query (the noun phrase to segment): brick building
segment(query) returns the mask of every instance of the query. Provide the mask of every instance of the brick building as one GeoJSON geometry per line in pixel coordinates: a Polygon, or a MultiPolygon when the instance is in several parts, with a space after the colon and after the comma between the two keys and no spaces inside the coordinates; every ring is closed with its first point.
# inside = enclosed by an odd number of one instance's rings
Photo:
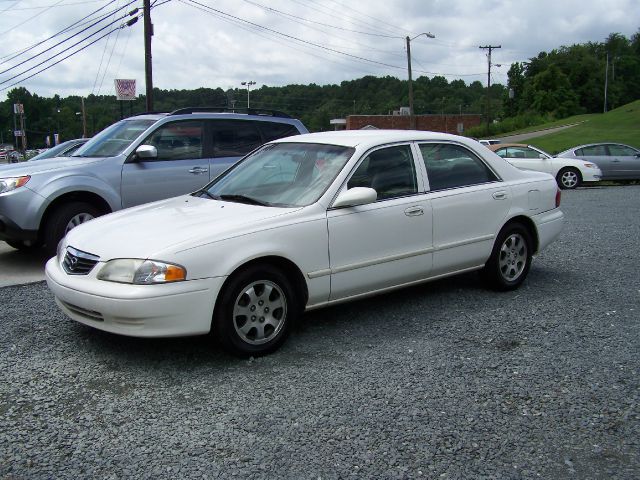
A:
{"type": "MultiPolygon", "coordinates": [[[[434,114],[428,115],[415,115],[416,125],[416,130],[425,130],[450,133],[461,135],[470,128],[481,125],[482,121],[482,114],[446,114],[444,115],[434,114]]],[[[365,127],[373,127],[381,129],[393,129],[406,130],[410,129],[410,117],[407,115],[349,115],[346,119],[346,129],[349,130],[361,129],[365,127]]]]}

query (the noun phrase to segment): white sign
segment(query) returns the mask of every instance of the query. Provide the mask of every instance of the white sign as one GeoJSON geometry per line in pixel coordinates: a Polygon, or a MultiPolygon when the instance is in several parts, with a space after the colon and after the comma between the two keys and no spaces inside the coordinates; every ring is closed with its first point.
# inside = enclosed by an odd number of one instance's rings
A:
{"type": "Polygon", "coordinates": [[[23,135],[23,134],[22,130],[15,130],[14,132],[14,136],[17,137],[22,137],[23,135]]]}
{"type": "Polygon", "coordinates": [[[115,85],[117,100],[121,100],[126,101],[136,100],[136,79],[115,79],[114,81],[115,85]]]}
{"type": "Polygon", "coordinates": [[[24,114],[24,105],[22,104],[14,104],[14,114],[24,114]]]}

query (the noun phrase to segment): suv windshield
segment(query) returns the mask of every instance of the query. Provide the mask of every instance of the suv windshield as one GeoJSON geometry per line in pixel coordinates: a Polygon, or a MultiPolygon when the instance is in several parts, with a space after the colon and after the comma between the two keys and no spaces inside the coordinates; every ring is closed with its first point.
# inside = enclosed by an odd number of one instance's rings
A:
{"type": "Polygon", "coordinates": [[[316,201],[326,190],[355,151],[353,148],[332,145],[299,143],[279,143],[268,145],[250,155],[199,193],[210,198],[269,206],[292,207],[306,206],[316,201]]]}
{"type": "Polygon", "coordinates": [[[119,155],[144,131],[158,120],[146,119],[134,119],[132,120],[123,120],[110,126],[95,136],[73,154],[72,157],[110,157],[119,155]]]}

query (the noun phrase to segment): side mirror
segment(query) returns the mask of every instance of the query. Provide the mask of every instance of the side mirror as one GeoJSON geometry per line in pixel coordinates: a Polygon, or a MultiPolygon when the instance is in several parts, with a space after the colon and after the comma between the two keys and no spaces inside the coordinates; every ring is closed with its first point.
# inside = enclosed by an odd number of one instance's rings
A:
{"type": "Polygon", "coordinates": [[[141,145],[136,149],[135,153],[137,159],[154,159],[158,156],[156,147],[151,145],[141,145]]]}
{"type": "Polygon", "coordinates": [[[333,208],[348,207],[369,204],[375,202],[377,199],[377,191],[371,188],[361,187],[355,187],[340,193],[333,204],[333,208]]]}

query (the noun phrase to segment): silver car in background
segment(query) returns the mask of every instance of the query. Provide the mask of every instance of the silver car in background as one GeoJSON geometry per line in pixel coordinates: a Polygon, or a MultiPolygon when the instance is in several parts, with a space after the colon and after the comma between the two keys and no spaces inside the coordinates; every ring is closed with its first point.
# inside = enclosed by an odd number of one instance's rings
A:
{"type": "Polygon", "coordinates": [[[578,158],[583,159],[598,165],[602,172],[602,180],[627,180],[640,179],[640,150],[625,144],[613,143],[593,143],[574,147],[558,154],[557,157],[568,158],[578,158]]]}

